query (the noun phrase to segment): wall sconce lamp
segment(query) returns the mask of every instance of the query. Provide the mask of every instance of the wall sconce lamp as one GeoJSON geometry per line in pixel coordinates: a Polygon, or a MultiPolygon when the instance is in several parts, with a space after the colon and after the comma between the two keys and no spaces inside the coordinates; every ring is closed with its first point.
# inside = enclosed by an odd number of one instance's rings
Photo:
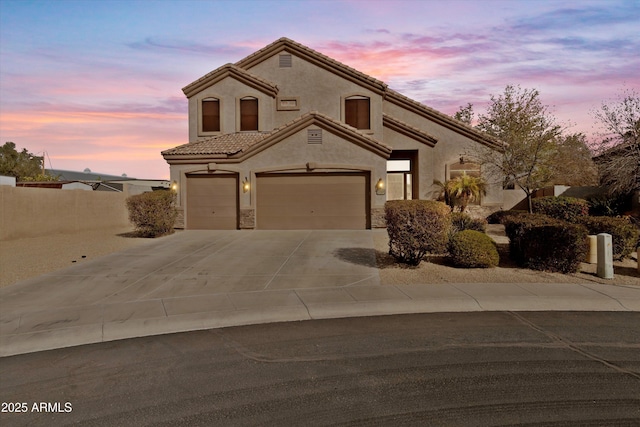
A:
{"type": "Polygon", "coordinates": [[[386,195],[385,184],[382,178],[380,178],[377,182],[375,186],[375,191],[377,195],[386,195]]]}
{"type": "Polygon", "coordinates": [[[463,156],[461,155],[459,159],[459,163],[462,165],[465,164],[465,160],[463,156]]]}
{"type": "Polygon", "coordinates": [[[178,186],[176,181],[172,181],[171,188],[171,190],[176,191],[178,186]]]}
{"type": "Polygon", "coordinates": [[[242,185],[243,193],[247,193],[250,189],[250,183],[247,177],[245,177],[244,182],[243,180],[242,185]]]}

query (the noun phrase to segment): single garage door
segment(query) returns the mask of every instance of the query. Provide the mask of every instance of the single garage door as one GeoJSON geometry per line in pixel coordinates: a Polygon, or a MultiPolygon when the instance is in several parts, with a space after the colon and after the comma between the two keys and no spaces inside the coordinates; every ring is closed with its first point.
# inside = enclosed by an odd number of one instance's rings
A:
{"type": "Polygon", "coordinates": [[[238,181],[236,175],[187,175],[186,229],[238,229],[238,181]]]}
{"type": "Polygon", "coordinates": [[[360,173],[326,173],[322,174],[266,174],[257,176],[256,205],[257,229],[365,229],[370,227],[368,203],[369,197],[367,175],[360,173]]]}

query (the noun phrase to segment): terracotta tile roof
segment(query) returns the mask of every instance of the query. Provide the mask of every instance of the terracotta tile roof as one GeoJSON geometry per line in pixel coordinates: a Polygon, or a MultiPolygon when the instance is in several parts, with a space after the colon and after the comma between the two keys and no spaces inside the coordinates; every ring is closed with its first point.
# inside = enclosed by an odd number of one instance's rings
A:
{"type": "Polygon", "coordinates": [[[216,136],[202,140],[181,145],[168,150],[162,151],[162,155],[205,155],[222,154],[231,155],[245,150],[263,140],[271,133],[267,132],[238,132],[216,136]]]}
{"type": "Polygon", "coordinates": [[[372,147],[377,151],[385,153],[391,153],[390,147],[348,125],[316,111],[311,111],[269,132],[242,132],[220,135],[182,145],[162,152],[162,156],[187,156],[220,155],[227,157],[250,151],[262,143],[268,144],[289,137],[290,131],[294,133],[300,130],[299,128],[315,123],[319,125],[324,124],[342,133],[348,138],[364,141],[366,146],[372,147]]]}
{"type": "Polygon", "coordinates": [[[283,37],[239,61],[235,65],[244,69],[249,69],[275,53],[285,50],[311,61],[317,65],[324,67],[338,74],[367,85],[372,89],[380,92],[385,99],[406,107],[440,124],[486,145],[501,149],[502,144],[494,138],[472,127],[449,116],[397,92],[391,89],[383,82],[348,66],[336,60],[288,38],[283,37]]]}

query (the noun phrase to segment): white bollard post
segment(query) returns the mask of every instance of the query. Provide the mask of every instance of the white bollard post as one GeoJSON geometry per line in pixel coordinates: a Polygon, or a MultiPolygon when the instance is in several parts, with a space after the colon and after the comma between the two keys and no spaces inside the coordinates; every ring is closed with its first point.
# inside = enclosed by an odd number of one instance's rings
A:
{"type": "Polygon", "coordinates": [[[606,279],[614,279],[613,264],[613,258],[612,235],[605,233],[597,234],[597,276],[606,279]]]}

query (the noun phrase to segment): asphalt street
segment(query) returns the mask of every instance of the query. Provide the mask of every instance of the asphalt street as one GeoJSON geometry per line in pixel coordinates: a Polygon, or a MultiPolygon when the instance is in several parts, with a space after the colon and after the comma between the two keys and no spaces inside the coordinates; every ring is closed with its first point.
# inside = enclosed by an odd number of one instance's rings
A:
{"type": "Polygon", "coordinates": [[[1,425],[56,426],[74,424],[94,426],[193,425],[451,425],[476,426],[499,425],[640,425],[640,312],[478,312],[470,313],[441,313],[308,321],[235,327],[123,340],[0,358],[1,425]]]}

